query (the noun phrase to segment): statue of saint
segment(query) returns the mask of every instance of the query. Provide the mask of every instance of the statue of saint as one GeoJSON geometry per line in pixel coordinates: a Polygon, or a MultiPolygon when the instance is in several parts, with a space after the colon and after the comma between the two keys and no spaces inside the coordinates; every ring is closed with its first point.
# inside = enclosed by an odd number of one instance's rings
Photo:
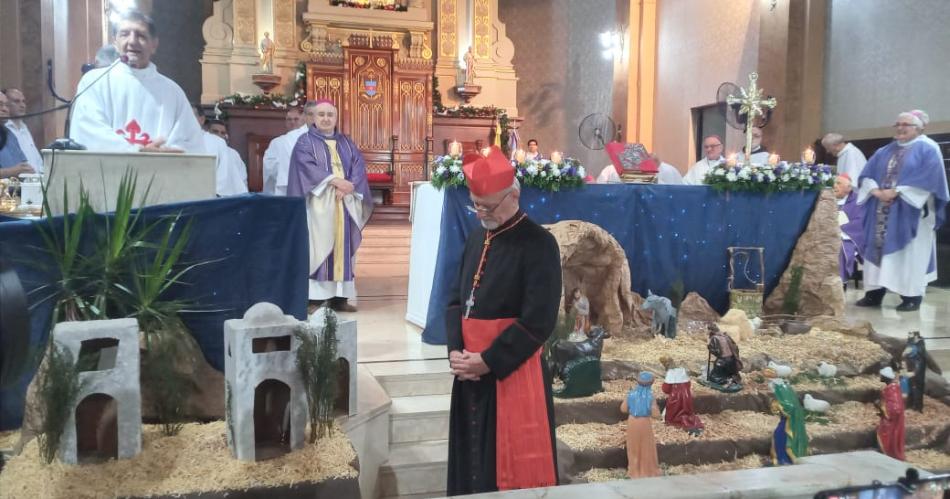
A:
{"type": "Polygon", "coordinates": [[[278,45],[269,37],[269,32],[264,32],[264,38],[260,41],[261,59],[261,66],[262,72],[270,74],[273,73],[273,60],[278,45]]]}
{"type": "Polygon", "coordinates": [[[471,45],[464,56],[465,68],[465,85],[473,85],[476,75],[476,66],[475,57],[472,51],[471,45]]]}

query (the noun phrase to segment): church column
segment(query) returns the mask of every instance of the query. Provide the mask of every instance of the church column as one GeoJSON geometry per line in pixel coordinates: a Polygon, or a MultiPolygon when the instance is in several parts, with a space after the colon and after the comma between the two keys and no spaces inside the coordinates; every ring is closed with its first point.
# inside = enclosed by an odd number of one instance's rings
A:
{"type": "Polygon", "coordinates": [[[654,107],[656,72],[657,28],[657,7],[660,0],[630,0],[628,35],[625,43],[629,48],[628,81],[626,119],[626,142],[641,142],[649,151],[653,151],[654,107]]]}
{"type": "Polygon", "coordinates": [[[231,77],[230,64],[234,41],[233,8],[232,0],[222,0],[214,2],[212,16],[205,20],[202,27],[202,32],[205,43],[205,47],[200,60],[202,69],[202,93],[200,99],[202,103],[212,103],[225,96],[231,94],[231,77]]]}
{"type": "Polygon", "coordinates": [[[764,10],[761,16],[758,64],[759,86],[764,89],[766,94],[776,97],[778,104],[763,134],[763,143],[786,159],[797,161],[802,151],[821,135],[821,109],[823,93],[825,32],[827,20],[827,0],[803,0],[796,2],[780,2],[774,9],[764,10]]]}
{"type": "Polygon", "coordinates": [[[460,41],[459,34],[459,0],[438,0],[437,15],[437,57],[435,73],[439,80],[439,90],[442,96],[442,103],[448,107],[458,104],[459,99],[452,90],[456,83],[458,68],[459,45],[460,41]]]}
{"type": "Polygon", "coordinates": [[[258,47],[259,41],[257,37],[257,8],[255,0],[233,0],[233,22],[234,30],[233,47],[230,60],[230,88],[228,93],[238,92],[253,93],[259,93],[258,89],[253,84],[250,77],[253,73],[259,72],[260,66],[260,57],[258,47]]]}

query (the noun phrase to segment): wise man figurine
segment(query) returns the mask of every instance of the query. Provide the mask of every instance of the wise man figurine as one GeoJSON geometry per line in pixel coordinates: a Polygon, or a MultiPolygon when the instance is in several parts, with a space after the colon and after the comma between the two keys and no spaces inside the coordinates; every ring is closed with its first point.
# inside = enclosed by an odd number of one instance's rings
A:
{"type": "Polygon", "coordinates": [[[900,386],[893,368],[889,366],[879,371],[880,379],[884,384],[879,402],[875,404],[881,417],[876,432],[877,440],[881,452],[893,458],[900,460],[905,460],[905,406],[900,386]]]}
{"type": "Polygon", "coordinates": [[[924,340],[920,335],[919,331],[913,331],[908,334],[907,343],[902,355],[905,365],[906,372],[910,379],[907,404],[909,408],[918,412],[923,412],[926,372],[928,368],[932,370],[938,375],[942,375],[942,371],[927,351],[924,340]]]}
{"type": "Polygon", "coordinates": [[[464,57],[465,67],[465,85],[474,85],[475,81],[476,73],[476,63],[474,54],[470,45],[464,57]]]}
{"type": "Polygon", "coordinates": [[[273,73],[273,59],[276,51],[277,45],[269,36],[269,32],[264,32],[264,38],[260,41],[261,59],[261,68],[263,73],[269,74],[273,73]]]}

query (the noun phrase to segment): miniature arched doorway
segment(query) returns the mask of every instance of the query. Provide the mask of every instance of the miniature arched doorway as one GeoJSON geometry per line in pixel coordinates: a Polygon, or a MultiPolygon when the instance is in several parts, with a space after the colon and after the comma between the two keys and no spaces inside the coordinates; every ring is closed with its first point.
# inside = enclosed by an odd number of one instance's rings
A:
{"type": "Polygon", "coordinates": [[[291,389],[287,384],[275,379],[269,379],[262,381],[255,389],[254,402],[255,460],[264,460],[276,457],[290,452],[290,403],[291,389]]]}
{"type": "Polygon", "coordinates": [[[77,461],[82,464],[99,462],[118,458],[118,407],[114,398],[108,395],[100,393],[87,395],[76,407],[75,415],[77,446],[77,461]]]}
{"type": "Polygon", "coordinates": [[[348,360],[342,357],[337,360],[337,396],[334,405],[334,416],[347,416],[350,412],[349,402],[350,400],[350,395],[349,391],[350,387],[350,366],[348,360]]]}

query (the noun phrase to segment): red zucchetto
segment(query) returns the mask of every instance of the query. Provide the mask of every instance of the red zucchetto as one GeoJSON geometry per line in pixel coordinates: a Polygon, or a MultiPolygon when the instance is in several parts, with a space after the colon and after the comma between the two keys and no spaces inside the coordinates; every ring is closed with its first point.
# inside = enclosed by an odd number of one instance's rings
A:
{"type": "Polygon", "coordinates": [[[501,191],[513,185],[515,171],[509,160],[497,146],[492,146],[487,155],[472,153],[465,155],[463,159],[463,169],[470,192],[481,198],[501,191]]]}

